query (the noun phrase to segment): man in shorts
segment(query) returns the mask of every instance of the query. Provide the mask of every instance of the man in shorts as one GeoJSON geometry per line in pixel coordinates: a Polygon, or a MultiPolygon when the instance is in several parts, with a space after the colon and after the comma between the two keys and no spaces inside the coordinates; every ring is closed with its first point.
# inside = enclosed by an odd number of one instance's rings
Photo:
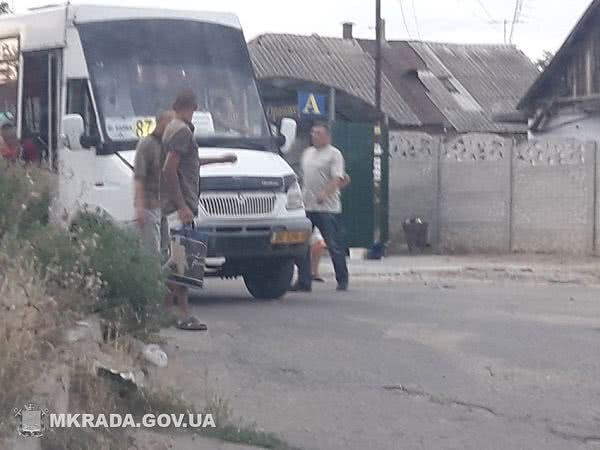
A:
{"type": "MultiPolygon", "coordinates": [[[[198,145],[194,136],[193,116],[198,107],[196,96],[193,91],[187,89],[180,92],[175,101],[173,107],[176,116],[168,125],[163,135],[162,141],[166,157],[163,169],[163,187],[161,191],[162,214],[166,217],[169,231],[176,226],[193,226],[194,218],[198,213],[200,189],[200,166],[218,163],[234,163],[238,160],[235,154],[229,154],[216,158],[199,158],[198,145]]],[[[206,330],[208,327],[191,314],[188,302],[188,287],[171,281],[166,283],[170,291],[166,300],[167,307],[171,307],[175,299],[180,309],[180,317],[177,322],[177,327],[186,330],[206,330]]]]}
{"type": "Polygon", "coordinates": [[[161,219],[160,184],[162,169],[164,162],[164,154],[162,144],[162,135],[174,116],[173,111],[165,111],[158,114],[154,131],[148,136],[141,139],[137,146],[134,165],[135,193],[134,203],[136,214],[136,221],[140,234],[143,247],[148,254],[160,256],[161,246],[161,219]]]}

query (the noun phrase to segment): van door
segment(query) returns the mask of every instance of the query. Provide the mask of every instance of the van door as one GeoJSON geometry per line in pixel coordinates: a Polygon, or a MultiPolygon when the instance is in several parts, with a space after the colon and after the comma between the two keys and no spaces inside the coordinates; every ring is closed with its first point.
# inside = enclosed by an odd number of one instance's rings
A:
{"type": "Polygon", "coordinates": [[[31,162],[42,162],[55,169],[57,168],[56,154],[59,130],[60,92],[60,72],[62,51],[54,49],[41,51],[23,53],[23,87],[21,105],[21,138],[24,160],[31,162]]]}
{"type": "MultiPolygon", "coordinates": [[[[58,153],[59,181],[58,204],[60,209],[57,213],[62,220],[69,222],[73,219],[73,215],[89,206],[95,206],[96,152],[94,148],[67,148],[61,140],[59,140],[60,147],[58,153]]],[[[89,83],[87,79],[74,78],[66,80],[66,114],[78,114],[83,118],[84,126],[84,134],[88,136],[97,136],[98,132],[96,116],[89,90],[89,83]]]]}

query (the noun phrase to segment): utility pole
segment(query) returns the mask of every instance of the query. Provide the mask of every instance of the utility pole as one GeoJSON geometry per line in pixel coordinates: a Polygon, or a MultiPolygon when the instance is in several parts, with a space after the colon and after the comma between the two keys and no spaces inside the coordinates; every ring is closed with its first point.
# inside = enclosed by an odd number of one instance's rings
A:
{"type": "Polygon", "coordinates": [[[375,79],[375,104],[378,117],[377,116],[377,121],[381,126],[381,117],[382,113],[381,104],[381,92],[382,70],[382,29],[381,6],[381,0],[376,0],[376,38],[375,79]]]}
{"type": "Polygon", "coordinates": [[[381,10],[381,0],[376,0],[376,46],[375,69],[375,97],[376,119],[374,129],[373,161],[374,169],[374,243],[382,243],[384,214],[382,184],[382,170],[383,166],[382,161],[382,150],[381,141],[383,122],[383,116],[381,103],[382,87],[382,44],[383,36],[381,10]]]}

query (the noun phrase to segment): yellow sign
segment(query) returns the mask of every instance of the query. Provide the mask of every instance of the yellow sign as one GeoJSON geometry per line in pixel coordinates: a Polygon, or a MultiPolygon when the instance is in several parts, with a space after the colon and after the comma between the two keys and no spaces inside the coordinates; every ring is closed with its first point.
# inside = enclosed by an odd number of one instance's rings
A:
{"type": "Polygon", "coordinates": [[[135,132],[138,138],[145,137],[149,135],[154,131],[156,125],[154,118],[147,118],[145,119],[141,119],[136,121],[135,126],[135,132]]]}
{"type": "Polygon", "coordinates": [[[309,94],[308,98],[304,107],[302,111],[304,113],[302,114],[313,115],[321,115],[321,112],[316,98],[314,94],[309,94]]]}
{"type": "Polygon", "coordinates": [[[327,116],[328,110],[327,100],[328,100],[327,96],[316,93],[314,93],[303,91],[298,91],[298,106],[301,116],[316,117],[322,117],[327,116]]]}

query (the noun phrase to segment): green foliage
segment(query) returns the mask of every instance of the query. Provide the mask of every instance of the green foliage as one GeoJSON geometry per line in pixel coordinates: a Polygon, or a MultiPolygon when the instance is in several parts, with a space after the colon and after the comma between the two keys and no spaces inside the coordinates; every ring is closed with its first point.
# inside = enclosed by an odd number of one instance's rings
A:
{"type": "Polygon", "coordinates": [[[49,173],[39,169],[29,169],[18,166],[9,166],[6,162],[0,161],[0,238],[7,233],[13,233],[25,238],[31,230],[47,225],[49,220],[50,192],[51,177],[49,173]]]}
{"type": "Polygon", "coordinates": [[[543,53],[542,57],[541,57],[534,61],[535,64],[539,71],[542,72],[548,67],[554,56],[554,53],[546,50],[543,53]]]}
{"type": "Polygon", "coordinates": [[[0,2],[0,15],[8,14],[12,14],[13,11],[12,10],[8,2],[4,1],[2,2],[0,2]]]}
{"type": "Polygon", "coordinates": [[[164,281],[158,259],[144,253],[136,233],[115,223],[109,218],[99,213],[85,212],[79,215],[70,231],[48,223],[51,194],[52,174],[39,169],[7,165],[0,163],[0,243],[7,253],[30,252],[41,275],[52,285],[78,292],[83,296],[81,304],[91,307],[107,319],[120,322],[125,330],[156,331],[164,289],[164,281]]]}
{"type": "Polygon", "coordinates": [[[0,181],[0,237],[12,230],[18,225],[22,212],[23,205],[27,203],[28,194],[29,194],[26,184],[22,177],[19,177],[19,172],[14,170],[9,170],[5,163],[0,162],[0,168],[1,172],[0,181]]]}
{"type": "Polygon", "coordinates": [[[78,242],[84,243],[84,255],[89,258],[89,262],[104,284],[101,294],[102,299],[98,307],[104,315],[112,319],[129,321],[129,326],[143,325],[159,313],[164,292],[164,281],[158,259],[145,253],[140,245],[137,234],[131,230],[120,227],[107,217],[97,213],[84,212],[76,220],[73,235],[78,242]]]}

